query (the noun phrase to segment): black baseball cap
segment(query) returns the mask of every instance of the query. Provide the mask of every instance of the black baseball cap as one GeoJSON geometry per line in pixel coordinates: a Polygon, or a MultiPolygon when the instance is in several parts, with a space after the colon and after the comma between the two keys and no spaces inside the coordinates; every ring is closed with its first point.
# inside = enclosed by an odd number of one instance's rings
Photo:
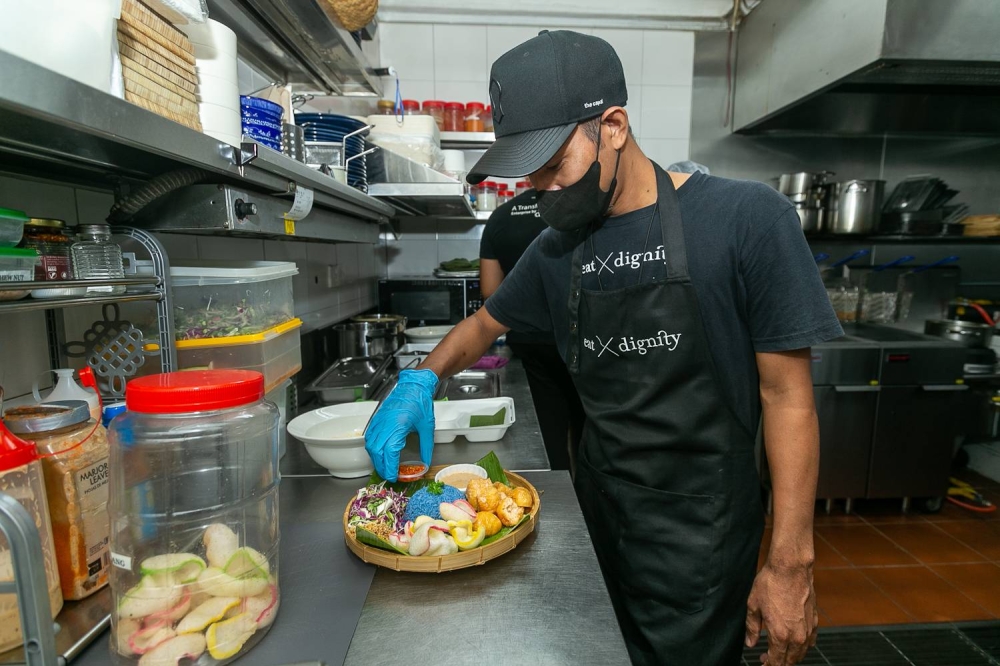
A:
{"type": "Polygon", "coordinates": [[[619,57],[610,44],[599,38],[571,31],[542,31],[538,35],[504,54],[492,65],[490,92],[496,141],[479,160],[467,177],[468,183],[477,184],[489,176],[506,177],[521,177],[535,172],[552,158],[580,122],[601,115],[606,108],[626,105],[627,93],[624,73],[619,57]]]}

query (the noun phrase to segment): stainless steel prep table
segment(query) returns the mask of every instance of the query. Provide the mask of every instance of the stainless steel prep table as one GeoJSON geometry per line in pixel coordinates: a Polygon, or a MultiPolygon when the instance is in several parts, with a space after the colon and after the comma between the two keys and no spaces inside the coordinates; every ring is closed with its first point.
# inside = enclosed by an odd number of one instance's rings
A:
{"type": "MultiPolygon", "coordinates": [[[[567,471],[525,474],[542,494],[542,510],[536,531],[515,550],[481,567],[441,574],[402,574],[366,565],[346,549],[341,526],[343,507],[360,484],[356,481],[327,478],[282,479],[281,488],[281,545],[280,576],[282,604],[274,626],[263,640],[239,662],[242,666],[270,666],[317,660],[330,664],[398,664],[402,660],[440,664],[464,664],[488,654],[492,663],[517,664],[539,663],[608,666],[630,662],[567,471]],[[467,639],[455,645],[455,626],[468,626],[467,639]]],[[[75,663],[85,666],[108,664],[107,633],[96,640],[75,663]]]]}
{"type": "MultiPolygon", "coordinates": [[[[505,367],[495,371],[499,374],[501,395],[513,398],[515,403],[516,421],[499,442],[471,443],[460,437],[453,443],[435,445],[432,465],[474,462],[492,451],[496,452],[505,468],[516,472],[535,471],[549,471],[550,465],[541,435],[525,371],[519,359],[513,357],[505,367]]],[[[281,463],[282,478],[305,476],[329,477],[329,473],[310,458],[303,445],[293,437],[287,436],[287,452],[281,463]]],[[[502,348],[501,354],[509,354],[508,348],[502,348]]]]}

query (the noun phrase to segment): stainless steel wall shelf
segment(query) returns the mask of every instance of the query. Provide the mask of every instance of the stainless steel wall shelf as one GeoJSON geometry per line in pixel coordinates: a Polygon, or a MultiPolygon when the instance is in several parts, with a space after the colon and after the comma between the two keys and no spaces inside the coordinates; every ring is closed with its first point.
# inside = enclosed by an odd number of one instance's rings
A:
{"type": "Polygon", "coordinates": [[[495,134],[492,132],[441,132],[441,148],[446,149],[475,150],[484,150],[489,148],[495,141],[495,134]]]}
{"type": "Polygon", "coordinates": [[[460,182],[451,183],[374,183],[369,185],[369,192],[371,196],[379,198],[390,204],[403,216],[429,216],[475,218],[475,213],[465,193],[465,187],[460,182]]]}
{"type": "Polygon", "coordinates": [[[370,222],[382,223],[394,213],[391,207],[262,145],[256,148],[256,157],[247,163],[237,148],[5,52],[0,50],[0,160],[7,171],[38,175],[71,183],[111,187],[119,176],[143,180],[180,167],[199,167],[224,181],[254,191],[290,197],[296,186],[311,188],[315,193],[314,206],[370,222]]]}

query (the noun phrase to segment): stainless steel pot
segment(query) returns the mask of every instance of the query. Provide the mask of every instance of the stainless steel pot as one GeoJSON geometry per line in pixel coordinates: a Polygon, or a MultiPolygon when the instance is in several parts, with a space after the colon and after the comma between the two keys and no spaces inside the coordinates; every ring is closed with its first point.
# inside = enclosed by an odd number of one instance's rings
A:
{"type": "Polygon", "coordinates": [[[809,207],[804,204],[796,204],[795,208],[800,220],[801,228],[804,233],[815,233],[821,231],[821,216],[822,210],[814,207],[809,207]]]}
{"type": "Polygon", "coordinates": [[[833,175],[833,172],[825,171],[820,172],[802,172],[783,174],[779,177],[779,191],[789,197],[794,202],[801,202],[806,200],[810,191],[824,184],[828,176],[833,175]]]}
{"type": "Polygon", "coordinates": [[[885,180],[849,180],[825,185],[826,193],[826,219],[825,230],[837,234],[853,234],[870,233],[876,229],[880,219],[885,180]]]}
{"type": "Polygon", "coordinates": [[[978,347],[989,348],[995,332],[992,327],[984,323],[969,322],[954,320],[927,320],[925,324],[925,333],[931,335],[955,341],[969,347],[978,347]]]}
{"type": "Polygon", "coordinates": [[[378,314],[370,314],[358,315],[351,317],[350,321],[356,323],[364,323],[379,324],[394,327],[397,333],[401,335],[406,328],[408,321],[407,317],[401,315],[376,313],[378,314]]]}
{"type": "Polygon", "coordinates": [[[336,338],[339,357],[365,357],[390,355],[398,349],[401,343],[401,334],[397,331],[399,322],[352,322],[334,326],[333,330],[336,338]]]}

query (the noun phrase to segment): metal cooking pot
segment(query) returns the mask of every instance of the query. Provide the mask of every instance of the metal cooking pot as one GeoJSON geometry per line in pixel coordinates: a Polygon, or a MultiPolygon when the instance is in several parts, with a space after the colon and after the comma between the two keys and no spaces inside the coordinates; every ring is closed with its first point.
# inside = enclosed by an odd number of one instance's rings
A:
{"type": "Polygon", "coordinates": [[[824,184],[828,176],[833,175],[833,172],[825,171],[820,172],[803,172],[784,174],[779,177],[779,191],[787,196],[795,202],[800,202],[805,201],[810,190],[824,184]]]}
{"type": "Polygon", "coordinates": [[[337,342],[338,353],[340,358],[353,357],[366,357],[390,355],[400,347],[400,335],[397,331],[397,322],[378,323],[372,322],[352,322],[334,326],[333,329],[337,342]]]}
{"type": "Polygon", "coordinates": [[[407,326],[408,320],[405,316],[393,314],[379,314],[373,314],[357,315],[351,318],[350,322],[380,324],[388,326],[394,326],[398,334],[402,335],[407,326]]]}
{"type": "Polygon", "coordinates": [[[926,320],[924,333],[958,342],[969,347],[980,347],[989,348],[995,331],[991,326],[981,323],[952,320],[926,320]]]}
{"type": "Polygon", "coordinates": [[[804,233],[815,233],[821,230],[821,209],[813,207],[808,207],[804,204],[796,204],[795,208],[800,220],[801,228],[804,233]]]}
{"type": "Polygon", "coordinates": [[[875,230],[880,219],[885,180],[849,180],[825,185],[826,193],[826,218],[825,230],[836,234],[852,234],[869,233],[875,230]]]}

